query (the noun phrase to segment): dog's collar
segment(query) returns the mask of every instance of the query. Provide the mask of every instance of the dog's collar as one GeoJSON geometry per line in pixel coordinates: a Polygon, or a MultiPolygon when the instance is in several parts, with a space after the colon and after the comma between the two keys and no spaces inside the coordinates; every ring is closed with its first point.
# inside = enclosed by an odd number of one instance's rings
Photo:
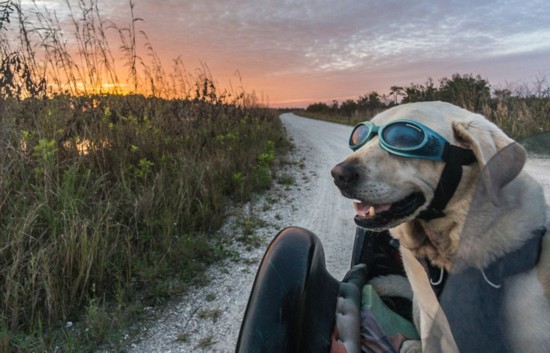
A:
{"type": "MultiPolygon", "coordinates": [[[[522,247],[499,258],[484,269],[471,269],[463,274],[469,276],[473,273],[477,276],[481,275],[484,282],[496,289],[500,289],[503,280],[508,277],[527,271],[535,267],[539,260],[542,248],[542,240],[547,230],[544,226],[532,232],[535,235],[525,242],[522,247]]],[[[446,270],[432,265],[426,259],[423,264],[427,272],[432,288],[439,299],[445,287],[449,275],[446,270]]],[[[463,276],[460,273],[452,276],[463,276]]]]}
{"type": "Polygon", "coordinates": [[[447,143],[443,153],[442,159],[446,163],[435,191],[434,196],[429,206],[419,214],[418,218],[428,221],[434,219],[446,216],[443,211],[454,194],[460,182],[462,175],[462,166],[471,164],[477,160],[472,150],[459,147],[447,143]]]}

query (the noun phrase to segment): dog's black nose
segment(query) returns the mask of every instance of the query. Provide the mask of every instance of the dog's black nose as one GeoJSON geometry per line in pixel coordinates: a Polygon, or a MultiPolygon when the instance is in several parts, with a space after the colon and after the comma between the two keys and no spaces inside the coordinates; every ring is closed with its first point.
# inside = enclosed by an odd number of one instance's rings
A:
{"type": "Polygon", "coordinates": [[[334,179],[335,184],[339,187],[349,186],[349,185],[354,183],[358,180],[359,176],[358,172],[354,166],[345,162],[343,162],[332,168],[331,173],[334,179]]]}

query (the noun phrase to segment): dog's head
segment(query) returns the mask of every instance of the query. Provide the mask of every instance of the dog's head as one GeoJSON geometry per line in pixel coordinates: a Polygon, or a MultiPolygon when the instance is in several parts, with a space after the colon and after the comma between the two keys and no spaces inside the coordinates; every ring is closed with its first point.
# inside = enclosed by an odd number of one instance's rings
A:
{"type": "MultiPolygon", "coordinates": [[[[417,218],[431,203],[445,165],[445,161],[400,156],[389,152],[380,145],[380,137],[376,135],[331,170],[334,180],[343,195],[354,200],[354,206],[357,212],[356,223],[363,227],[377,230],[388,229],[417,218]]],[[[452,145],[472,151],[476,161],[464,167],[462,179],[445,210],[454,208],[460,200],[471,196],[480,181],[487,196],[494,204],[498,204],[500,190],[518,175],[526,161],[526,154],[523,148],[508,137],[495,125],[482,116],[444,102],[423,102],[400,105],[375,116],[371,121],[376,126],[384,126],[393,121],[406,119],[418,122],[437,133],[452,145]]]]}

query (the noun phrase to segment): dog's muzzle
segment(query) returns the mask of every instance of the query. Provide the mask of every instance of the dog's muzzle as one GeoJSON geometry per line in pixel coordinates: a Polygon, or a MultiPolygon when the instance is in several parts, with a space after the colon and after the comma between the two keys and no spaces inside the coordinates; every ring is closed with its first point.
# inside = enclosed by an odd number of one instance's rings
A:
{"type": "Polygon", "coordinates": [[[356,192],[356,188],[359,183],[361,178],[360,171],[353,163],[347,162],[341,162],[331,169],[331,173],[334,179],[334,182],[339,189],[342,195],[351,199],[355,199],[354,203],[357,214],[355,217],[355,221],[358,226],[369,229],[378,230],[386,229],[400,220],[406,218],[412,214],[427,201],[421,192],[413,192],[409,195],[401,199],[391,202],[374,204],[366,200],[360,200],[356,192]]]}

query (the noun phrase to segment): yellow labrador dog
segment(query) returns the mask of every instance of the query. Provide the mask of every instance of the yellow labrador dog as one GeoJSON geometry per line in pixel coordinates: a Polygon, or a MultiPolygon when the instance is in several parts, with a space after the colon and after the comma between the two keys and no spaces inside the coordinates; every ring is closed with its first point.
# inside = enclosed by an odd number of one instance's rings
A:
{"type": "Polygon", "coordinates": [[[550,237],[545,235],[550,219],[541,186],[523,170],[526,154],[524,148],[506,135],[495,125],[482,116],[444,102],[425,102],[400,105],[375,116],[371,121],[356,126],[348,143],[354,152],[332,170],[333,179],[343,195],[351,199],[357,212],[355,220],[360,227],[376,230],[390,229],[392,236],[399,240],[404,265],[414,296],[414,317],[422,341],[405,341],[400,352],[519,352],[550,352],[550,237]]]}

